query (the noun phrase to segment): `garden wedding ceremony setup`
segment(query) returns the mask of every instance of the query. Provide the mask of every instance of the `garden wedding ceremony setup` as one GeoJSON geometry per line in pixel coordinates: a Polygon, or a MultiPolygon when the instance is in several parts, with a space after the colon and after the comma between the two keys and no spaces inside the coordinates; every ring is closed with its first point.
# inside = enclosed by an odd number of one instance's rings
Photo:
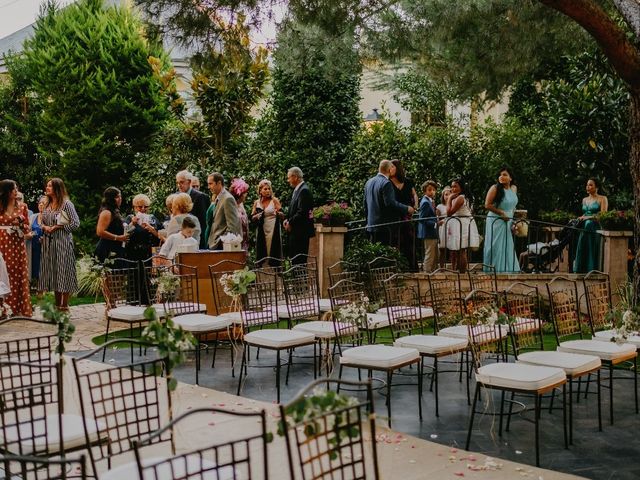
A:
{"type": "Polygon", "coordinates": [[[0,0],[0,479],[280,480],[343,479],[635,479],[639,476],[640,235],[640,3],[634,0],[466,0],[321,0],[317,2],[257,0],[0,0]]]}

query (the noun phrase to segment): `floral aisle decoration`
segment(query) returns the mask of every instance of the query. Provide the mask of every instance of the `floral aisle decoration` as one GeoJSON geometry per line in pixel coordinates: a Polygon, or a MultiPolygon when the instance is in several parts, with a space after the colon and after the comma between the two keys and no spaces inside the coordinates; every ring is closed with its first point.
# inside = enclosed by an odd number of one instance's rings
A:
{"type": "Polygon", "coordinates": [[[233,273],[227,273],[222,275],[219,280],[225,294],[232,298],[232,307],[231,311],[239,311],[241,306],[240,303],[240,296],[248,293],[248,286],[256,280],[256,274],[246,267],[243,269],[234,271],[233,273]]]}
{"type": "Polygon", "coordinates": [[[7,319],[13,316],[13,311],[10,305],[7,303],[1,298],[0,299],[0,320],[7,319]]]}
{"type": "Polygon", "coordinates": [[[630,282],[620,286],[617,290],[617,294],[620,299],[619,303],[607,313],[606,319],[612,324],[612,336],[610,341],[619,344],[625,343],[630,336],[640,335],[640,307],[634,304],[633,295],[633,286],[630,282]]]}
{"type": "Polygon", "coordinates": [[[192,350],[197,344],[195,337],[189,332],[185,331],[179,326],[176,327],[169,314],[163,322],[158,317],[156,309],[152,307],[148,307],[144,313],[145,318],[150,322],[143,331],[141,337],[143,341],[156,345],[160,356],[165,358],[166,376],[169,390],[174,391],[177,385],[177,381],[172,375],[173,369],[184,361],[186,352],[192,350]]]}
{"type": "Polygon", "coordinates": [[[46,299],[40,302],[39,306],[41,310],[43,318],[49,322],[57,326],[57,343],[55,350],[52,354],[57,355],[61,358],[62,354],[66,351],[65,344],[70,342],[75,331],[75,325],[70,320],[70,316],[68,312],[64,312],[57,309],[53,301],[46,299]]]}
{"type": "Polygon", "coordinates": [[[114,257],[106,258],[103,264],[94,256],[84,255],[76,262],[76,272],[78,283],[78,295],[87,296],[97,298],[102,293],[103,283],[106,275],[111,269],[114,263],[114,257]]]}
{"type": "Polygon", "coordinates": [[[281,436],[286,435],[286,425],[293,426],[305,423],[304,434],[307,439],[311,440],[317,437],[326,436],[326,441],[330,447],[330,460],[338,460],[341,444],[348,439],[359,439],[361,432],[358,421],[356,408],[359,404],[359,399],[316,387],[310,395],[302,398],[297,402],[287,407],[285,411],[285,416],[278,424],[277,434],[281,436]],[[335,414],[326,416],[330,412],[335,412],[335,414]]]}
{"type": "Polygon", "coordinates": [[[158,302],[162,303],[178,297],[180,285],[180,276],[176,275],[171,269],[165,269],[161,271],[159,275],[151,280],[151,284],[156,287],[156,298],[158,302]]]}

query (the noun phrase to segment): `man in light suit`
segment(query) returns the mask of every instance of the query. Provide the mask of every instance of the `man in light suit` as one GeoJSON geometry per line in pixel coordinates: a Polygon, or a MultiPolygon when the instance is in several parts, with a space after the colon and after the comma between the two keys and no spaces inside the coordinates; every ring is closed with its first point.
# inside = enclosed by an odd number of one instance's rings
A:
{"type": "MultiPolygon", "coordinates": [[[[190,213],[197,218],[203,231],[206,224],[206,213],[211,203],[208,195],[193,188],[191,184],[192,182],[193,176],[187,169],[176,173],[176,182],[179,193],[180,192],[188,193],[193,203],[193,207],[190,213]]],[[[206,239],[203,234],[200,239],[199,249],[206,249],[206,239]]]]}
{"type": "Polygon", "coordinates": [[[393,226],[377,226],[381,224],[397,221],[401,216],[414,213],[414,208],[403,204],[396,200],[393,186],[389,178],[395,168],[392,162],[388,160],[382,160],[379,165],[379,171],[377,175],[371,178],[366,182],[364,190],[364,202],[365,216],[367,220],[367,231],[372,241],[381,243],[386,245],[390,244],[391,237],[390,233],[393,226]]]}
{"type": "Polygon", "coordinates": [[[212,223],[207,241],[209,248],[213,250],[221,250],[223,247],[220,237],[228,233],[232,233],[241,236],[241,224],[236,201],[232,195],[225,189],[223,176],[220,173],[214,172],[209,177],[213,182],[210,188],[212,192],[216,195],[215,206],[212,223]]]}
{"type": "Polygon", "coordinates": [[[293,167],[288,170],[287,177],[287,181],[294,190],[289,207],[287,219],[284,223],[284,227],[288,234],[288,248],[289,256],[295,264],[307,263],[305,258],[294,258],[296,255],[303,254],[307,255],[309,250],[309,239],[315,235],[315,230],[310,214],[313,207],[313,197],[310,190],[304,181],[301,169],[297,167],[293,167]]]}

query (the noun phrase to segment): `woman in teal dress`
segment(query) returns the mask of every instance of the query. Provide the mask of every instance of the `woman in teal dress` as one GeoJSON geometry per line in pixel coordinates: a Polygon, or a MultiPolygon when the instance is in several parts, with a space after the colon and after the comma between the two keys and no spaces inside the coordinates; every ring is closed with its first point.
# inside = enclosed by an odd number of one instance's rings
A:
{"type": "Polygon", "coordinates": [[[600,235],[595,232],[601,228],[595,216],[600,212],[606,212],[608,209],[608,201],[606,196],[598,194],[599,183],[594,177],[587,180],[586,191],[588,196],[582,199],[582,209],[583,215],[579,217],[580,222],[579,226],[582,230],[579,235],[573,267],[573,273],[586,273],[593,270],[600,270],[600,250],[601,248],[600,235]]]}
{"type": "MultiPolygon", "coordinates": [[[[514,184],[513,176],[509,168],[501,167],[497,183],[491,187],[487,193],[485,201],[485,208],[488,212],[485,226],[484,255],[484,264],[493,266],[497,272],[520,272],[518,259],[515,252],[513,236],[511,230],[514,212],[518,201],[517,188],[514,184]]],[[[490,270],[484,266],[485,271],[490,270]]]]}

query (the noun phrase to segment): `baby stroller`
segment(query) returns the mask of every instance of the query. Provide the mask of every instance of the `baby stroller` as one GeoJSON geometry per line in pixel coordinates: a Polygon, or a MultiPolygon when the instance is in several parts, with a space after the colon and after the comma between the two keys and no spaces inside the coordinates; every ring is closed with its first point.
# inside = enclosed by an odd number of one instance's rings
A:
{"type": "Polygon", "coordinates": [[[556,239],[548,243],[538,242],[527,246],[527,251],[521,254],[521,269],[528,273],[554,273],[558,271],[564,250],[571,244],[574,232],[578,222],[577,220],[572,220],[558,233],[556,239]]]}

